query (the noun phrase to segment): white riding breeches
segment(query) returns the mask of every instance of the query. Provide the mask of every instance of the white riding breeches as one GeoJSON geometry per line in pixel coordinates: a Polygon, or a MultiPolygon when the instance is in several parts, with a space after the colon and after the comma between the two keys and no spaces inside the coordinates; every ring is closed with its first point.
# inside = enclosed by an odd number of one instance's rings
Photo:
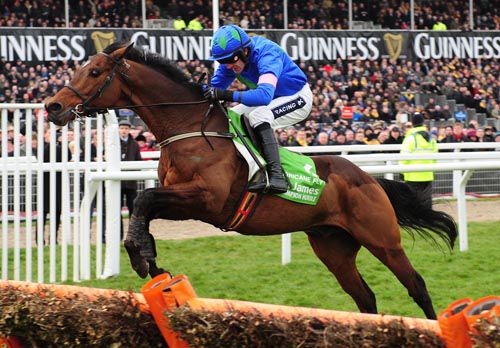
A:
{"type": "Polygon", "coordinates": [[[243,114],[248,118],[250,125],[254,128],[263,123],[269,123],[273,129],[290,126],[299,123],[307,118],[312,108],[313,96],[308,83],[301,90],[295,94],[288,96],[279,97],[271,101],[268,105],[252,107],[240,104],[231,109],[238,114],[243,114]]]}

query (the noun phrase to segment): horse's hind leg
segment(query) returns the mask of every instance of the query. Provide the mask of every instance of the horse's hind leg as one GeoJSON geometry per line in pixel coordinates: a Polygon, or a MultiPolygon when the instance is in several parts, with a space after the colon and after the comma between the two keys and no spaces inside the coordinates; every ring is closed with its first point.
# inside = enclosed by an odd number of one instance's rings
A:
{"type": "Polygon", "coordinates": [[[377,313],[376,299],[374,294],[357,270],[355,260],[361,245],[343,229],[335,227],[327,227],[325,226],[306,231],[311,245],[315,253],[326,266],[334,275],[343,289],[347,293],[353,298],[361,312],[368,313],[377,313]]]}
{"type": "MultiPolygon", "coordinates": [[[[397,246],[389,248],[363,244],[365,247],[391,270],[402,284],[407,288],[409,294],[422,309],[428,319],[436,319],[436,314],[433,307],[432,302],[425,284],[424,280],[416,270],[414,269],[404,251],[398,242],[397,246]]],[[[396,226],[397,231],[393,232],[399,236],[399,228],[396,226]]]]}

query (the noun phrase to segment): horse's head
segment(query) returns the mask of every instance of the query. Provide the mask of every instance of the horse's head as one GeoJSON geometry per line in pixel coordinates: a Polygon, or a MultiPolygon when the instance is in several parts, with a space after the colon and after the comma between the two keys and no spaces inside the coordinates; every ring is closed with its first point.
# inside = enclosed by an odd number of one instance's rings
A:
{"type": "Polygon", "coordinates": [[[120,89],[120,79],[115,78],[117,74],[122,75],[128,68],[128,63],[123,59],[133,44],[119,48],[110,53],[101,52],[92,57],[76,71],[74,76],[69,83],[54,96],[46,100],[45,107],[48,113],[48,119],[57,125],[62,126],[73,120],[77,117],[82,117],[107,107],[116,106],[122,96],[120,89]]]}

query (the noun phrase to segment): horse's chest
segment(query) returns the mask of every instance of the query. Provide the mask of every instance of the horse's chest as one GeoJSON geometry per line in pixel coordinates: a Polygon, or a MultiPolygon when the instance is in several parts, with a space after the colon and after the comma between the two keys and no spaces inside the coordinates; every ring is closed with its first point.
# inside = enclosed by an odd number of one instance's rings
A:
{"type": "Polygon", "coordinates": [[[172,167],[170,167],[165,171],[165,175],[163,177],[162,182],[164,186],[167,186],[179,183],[183,181],[185,181],[185,179],[179,172],[176,168],[172,167]]]}

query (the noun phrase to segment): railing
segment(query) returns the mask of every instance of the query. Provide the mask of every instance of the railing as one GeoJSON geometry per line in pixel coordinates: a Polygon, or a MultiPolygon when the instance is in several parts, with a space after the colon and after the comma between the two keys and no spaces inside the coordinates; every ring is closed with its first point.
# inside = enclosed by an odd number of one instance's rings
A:
{"type": "MultiPolygon", "coordinates": [[[[62,128],[62,162],[56,161],[56,130],[53,124],[48,125],[42,116],[43,104],[0,104],[1,116],[2,144],[0,161],[2,197],[1,201],[2,261],[1,275],[3,279],[9,278],[9,254],[13,252],[13,278],[19,280],[21,276],[21,231],[25,229],[26,262],[25,279],[31,281],[33,273],[32,265],[32,241],[34,229],[37,243],[37,282],[44,282],[45,263],[43,218],[44,204],[42,197],[48,194],[50,215],[49,232],[49,282],[68,280],[69,267],[68,250],[73,247],[73,280],[90,279],[92,273],[99,277],[107,277],[119,273],[120,267],[119,259],[120,243],[119,233],[121,204],[119,190],[121,180],[146,180],[147,186],[152,187],[157,177],[158,160],[131,162],[120,162],[120,149],[117,123],[113,113],[106,115],[106,128],[102,115],[95,120],[85,119],[83,124],[73,123],[75,153],[83,152],[83,161],[79,156],[69,157],[68,126],[62,128]],[[55,184],[56,176],[60,173],[63,187],[71,189],[62,192],[62,210],[60,272],[58,277],[56,270],[57,260],[55,213],[57,197],[55,190],[45,193],[42,183],[46,172],[52,188],[55,184]],[[19,135],[21,111],[26,121],[26,156],[20,156],[19,138],[14,138],[14,148],[13,157],[7,157],[7,109],[15,110],[13,116],[14,133],[19,135]],[[44,163],[44,146],[39,146],[34,154],[31,149],[33,125],[38,132],[38,144],[43,144],[44,126],[50,130],[49,161],[44,163]],[[91,272],[91,213],[92,202],[96,196],[95,271],[91,272]],[[92,130],[95,130],[96,159],[91,161],[92,130]],[[21,216],[22,191],[25,199],[24,217],[21,216]],[[104,208],[103,201],[106,207],[106,225],[103,231],[104,208]],[[80,147],[80,131],[84,134],[84,141],[80,147]],[[103,232],[106,237],[106,249],[103,248],[103,232]],[[12,221],[12,232],[9,231],[9,221],[12,221]],[[7,193],[12,191],[12,203],[7,193]],[[106,187],[106,196],[103,191],[102,182],[106,187]],[[81,184],[85,190],[81,197],[81,184]],[[104,159],[104,143],[106,143],[106,151],[104,159]],[[25,224],[21,229],[22,218],[25,224]],[[10,242],[14,248],[9,250],[10,242]]],[[[465,186],[475,169],[500,169],[500,151],[456,152],[465,149],[500,150],[500,143],[438,144],[440,150],[453,152],[423,155],[404,155],[396,153],[382,153],[389,151],[399,151],[401,145],[365,145],[308,147],[289,147],[290,150],[310,154],[336,153],[352,161],[371,174],[383,174],[390,179],[394,173],[414,171],[431,170],[439,173],[453,171],[453,191],[458,200],[460,240],[460,250],[467,250],[467,224],[465,205],[465,186]],[[398,165],[397,160],[411,159],[435,159],[439,163],[422,165],[398,165]]],[[[289,243],[290,235],[283,235],[284,246],[283,263],[290,262],[289,243]]],[[[158,158],[160,152],[144,152],[143,157],[158,158]]]]}

